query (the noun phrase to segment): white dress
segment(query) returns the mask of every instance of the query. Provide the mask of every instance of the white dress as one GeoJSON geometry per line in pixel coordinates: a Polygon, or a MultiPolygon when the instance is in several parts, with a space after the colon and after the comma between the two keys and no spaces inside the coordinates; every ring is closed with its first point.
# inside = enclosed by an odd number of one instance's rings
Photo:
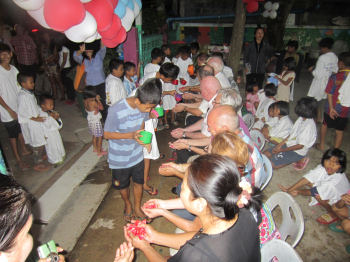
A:
{"type": "Polygon", "coordinates": [[[44,130],[41,122],[31,120],[32,117],[38,117],[40,114],[40,109],[38,105],[37,106],[37,101],[33,93],[29,91],[22,88],[19,93],[18,98],[18,120],[21,126],[22,133],[26,144],[30,144],[33,147],[38,147],[42,146],[46,144],[46,138],[45,140],[44,130]]]}
{"type": "Polygon", "coordinates": [[[319,57],[317,61],[316,66],[312,73],[314,77],[312,82],[308,93],[307,96],[312,97],[313,97],[318,101],[319,101],[326,98],[325,88],[326,88],[328,81],[328,80],[332,73],[336,73],[338,70],[338,59],[336,55],[332,52],[328,52],[328,53],[323,54],[319,57]]]}
{"type": "Polygon", "coordinates": [[[52,117],[46,112],[45,112],[40,109],[40,116],[44,117],[47,119],[42,124],[47,143],[45,146],[46,151],[48,158],[48,162],[52,164],[56,164],[62,162],[64,159],[65,155],[65,151],[61,136],[59,130],[62,128],[63,124],[61,119],[56,120],[52,117]]]}
{"type": "Polygon", "coordinates": [[[271,104],[275,102],[276,101],[272,98],[267,97],[261,101],[260,102],[256,111],[255,117],[259,119],[258,121],[254,123],[253,128],[260,129],[264,126],[265,123],[262,120],[262,118],[265,118],[265,122],[268,122],[270,119],[268,112],[268,109],[271,104]]]}
{"type": "Polygon", "coordinates": [[[157,64],[148,63],[145,67],[144,70],[144,75],[146,75],[156,72],[158,72],[160,68],[161,67],[157,64]]]}
{"type": "Polygon", "coordinates": [[[178,59],[174,64],[178,66],[180,70],[179,73],[178,78],[182,78],[187,82],[186,85],[182,85],[184,86],[188,86],[190,81],[190,77],[187,71],[188,70],[188,66],[193,64],[193,62],[191,58],[186,58],[188,59],[184,60],[180,57],[178,59]]]}
{"type": "MultiPolygon", "coordinates": [[[[166,95],[162,97],[162,101],[164,110],[171,110],[175,107],[176,103],[175,97],[172,95],[166,95]]],[[[175,85],[174,85],[171,83],[164,83],[163,86],[163,91],[170,91],[177,90],[175,85]]]]}

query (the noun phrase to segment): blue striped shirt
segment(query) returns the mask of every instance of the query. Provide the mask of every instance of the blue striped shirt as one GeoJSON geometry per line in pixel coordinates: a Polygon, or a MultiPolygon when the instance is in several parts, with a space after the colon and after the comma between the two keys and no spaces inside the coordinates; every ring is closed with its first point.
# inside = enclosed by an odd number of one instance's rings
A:
{"type": "MultiPolygon", "coordinates": [[[[127,133],[136,131],[140,129],[144,121],[148,120],[149,114],[141,112],[136,108],[132,108],[124,98],[109,108],[107,117],[104,129],[106,132],[110,132],[127,133]]],[[[137,143],[134,139],[109,139],[108,161],[110,169],[119,169],[128,168],[134,166],[143,160],[143,147],[137,143]]]]}
{"type": "Polygon", "coordinates": [[[136,83],[138,79],[136,75],[132,77],[131,76],[132,82],[124,76],[124,78],[123,83],[128,97],[132,92],[132,91],[136,89],[136,83]]]}

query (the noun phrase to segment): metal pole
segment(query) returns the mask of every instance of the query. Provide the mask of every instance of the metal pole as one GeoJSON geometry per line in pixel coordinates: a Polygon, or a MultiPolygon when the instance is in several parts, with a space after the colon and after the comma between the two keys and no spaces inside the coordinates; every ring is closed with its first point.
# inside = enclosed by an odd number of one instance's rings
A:
{"type": "Polygon", "coordinates": [[[138,33],[138,39],[139,57],[139,61],[141,61],[140,66],[140,78],[144,77],[143,76],[143,61],[141,59],[143,58],[142,41],[142,9],[137,17],[136,16],[135,22],[138,33]]]}

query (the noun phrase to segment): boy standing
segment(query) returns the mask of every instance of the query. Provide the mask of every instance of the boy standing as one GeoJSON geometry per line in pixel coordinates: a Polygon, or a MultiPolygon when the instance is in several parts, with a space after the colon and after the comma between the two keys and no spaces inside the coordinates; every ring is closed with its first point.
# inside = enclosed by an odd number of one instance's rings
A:
{"type": "Polygon", "coordinates": [[[151,74],[151,73],[159,71],[161,62],[162,62],[163,58],[163,53],[161,49],[159,48],[153,48],[151,52],[151,63],[149,63],[145,66],[144,71],[144,75],[151,74]]]}
{"type": "Polygon", "coordinates": [[[149,113],[161,100],[162,85],[159,79],[150,79],[137,89],[136,96],[123,99],[109,108],[107,119],[105,124],[104,135],[105,139],[109,139],[109,147],[108,158],[109,166],[112,170],[112,179],[113,185],[119,190],[125,205],[124,212],[124,219],[129,222],[132,218],[132,206],[129,197],[130,192],[129,188],[130,182],[130,177],[132,177],[134,185],[134,207],[135,215],[141,219],[145,217],[141,209],[141,202],[143,190],[144,178],[144,171],[143,150],[142,146],[144,146],[150,151],[150,144],[146,145],[139,140],[140,136],[140,131],[144,129],[145,121],[149,118],[149,113]]]}
{"type": "Polygon", "coordinates": [[[20,88],[17,82],[17,78],[18,70],[14,66],[10,65],[12,54],[10,47],[8,45],[0,43],[0,112],[1,122],[3,122],[8,134],[11,146],[18,165],[22,171],[30,166],[22,162],[17,148],[17,138],[23,155],[27,155],[31,153],[26,149],[20,126],[17,120],[17,116],[18,104],[17,99],[20,88]]]}
{"type": "Polygon", "coordinates": [[[121,79],[124,73],[124,65],[123,61],[115,59],[112,59],[109,64],[109,68],[110,72],[106,79],[106,103],[108,106],[112,106],[120,100],[127,97],[127,94],[122,80],[121,79]]]}

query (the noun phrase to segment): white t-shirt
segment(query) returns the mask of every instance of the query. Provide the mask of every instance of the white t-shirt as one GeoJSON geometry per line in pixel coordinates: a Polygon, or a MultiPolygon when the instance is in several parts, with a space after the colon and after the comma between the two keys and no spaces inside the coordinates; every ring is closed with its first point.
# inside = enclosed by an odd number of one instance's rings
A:
{"type": "Polygon", "coordinates": [[[219,80],[221,87],[221,88],[225,89],[223,88],[230,88],[231,86],[230,82],[229,81],[226,77],[222,72],[220,72],[216,74],[215,77],[219,80]]]}
{"type": "Polygon", "coordinates": [[[201,133],[206,136],[209,137],[211,136],[211,134],[208,129],[208,125],[207,122],[208,116],[210,112],[213,108],[214,106],[213,102],[217,95],[218,94],[214,95],[208,103],[208,109],[206,113],[205,112],[204,121],[202,123],[201,129],[201,133]]]}
{"type": "Polygon", "coordinates": [[[273,125],[269,131],[269,135],[272,137],[276,137],[286,139],[284,138],[288,137],[291,131],[293,126],[293,122],[290,119],[288,115],[286,116],[284,116],[277,120],[275,124],[273,125]]]}
{"type": "MultiPolygon", "coordinates": [[[[0,67],[0,95],[1,97],[5,102],[13,111],[18,112],[18,94],[21,88],[18,83],[17,81],[17,77],[18,71],[14,66],[10,65],[10,70],[7,70],[1,66],[0,67]]],[[[6,109],[0,105],[0,117],[2,122],[9,122],[13,120],[14,120],[10,115],[6,109]]]]}
{"type": "Polygon", "coordinates": [[[202,103],[199,105],[199,110],[201,110],[203,114],[202,113],[203,118],[204,116],[207,112],[209,108],[209,102],[204,99],[200,102],[202,103]]]}
{"type": "Polygon", "coordinates": [[[59,53],[59,63],[60,67],[63,61],[63,54],[66,53],[67,53],[67,57],[65,65],[64,64],[63,68],[67,68],[71,67],[70,60],[70,51],[67,47],[63,46],[62,45],[62,49],[59,53]]]}
{"type": "Polygon", "coordinates": [[[224,66],[223,71],[222,71],[224,75],[225,75],[227,79],[233,79],[234,75],[232,69],[230,67],[226,66],[224,66]]]}
{"type": "Polygon", "coordinates": [[[109,74],[106,79],[106,104],[110,106],[114,104],[122,99],[127,97],[127,93],[124,86],[123,82],[120,78],[116,77],[111,74],[109,74]]]}
{"type": "Polygon", "coordinates": [[[156,72],[158,72],[160,68],[161,67],[157,64],[148,63],[145,67],[144,70],[144,75],[146,75],[156,72]]]}
{"type": "Polygon", "coordinates": [[[166,63],[170,62],[171,64],[171,60],[167,57],[165,57],[164,60],[163,64],[166,63]]]}
{"type": "Polygon", "coordinates": [[[304,121],[303,117],[299,117],[294,124],[289,137],[286,143],[287,147],[290,147],[299,144],[304,146],[303,148],[295,151],[298,155],[305,156],[310,148],[313,146],[316,141],[317,137],[317,130],[315,122],[313,119],[305,119],[304,121]]]}

